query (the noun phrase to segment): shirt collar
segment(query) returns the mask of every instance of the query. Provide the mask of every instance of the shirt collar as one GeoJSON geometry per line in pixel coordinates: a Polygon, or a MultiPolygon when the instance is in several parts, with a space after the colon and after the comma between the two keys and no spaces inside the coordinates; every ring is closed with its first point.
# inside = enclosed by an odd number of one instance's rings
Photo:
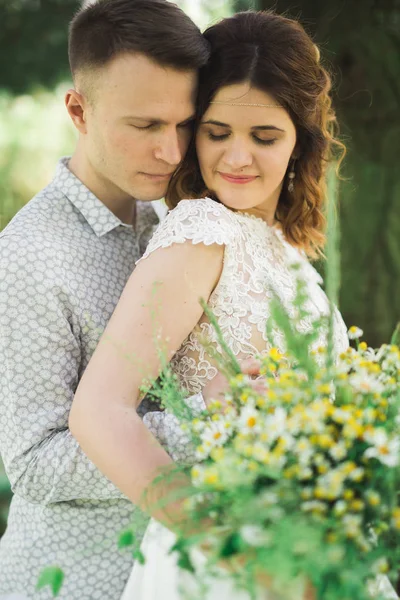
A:
{"type": "Polygon", "coordinates": [[[71,157],[62,157],[58,163],[53,183],[68,199],[83,216],[94,232],[99,238],[120,226],[130,229],[133,229],[132,225],[124,223],[104,204],[68,169],[68,163],[71,157]]]}

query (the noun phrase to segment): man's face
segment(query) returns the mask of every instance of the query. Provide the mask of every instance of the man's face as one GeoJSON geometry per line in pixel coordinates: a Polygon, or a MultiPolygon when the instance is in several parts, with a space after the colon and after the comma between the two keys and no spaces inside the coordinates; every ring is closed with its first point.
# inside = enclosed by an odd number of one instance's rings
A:
{"type": "Polygon", "coordinates": [[[161,198],[165,195],[171,176],[185,155],[191,137],[197,84],[197,73],[193,71],[182,72],[166,67],[162,67],[141,54],[125,54],[117,57],[94,77],[93,91],[85,112],[86,132],[83,137],[85,158],[101,192],[118,201],[130,196],[143,201],[149,201],[161,198]]]}

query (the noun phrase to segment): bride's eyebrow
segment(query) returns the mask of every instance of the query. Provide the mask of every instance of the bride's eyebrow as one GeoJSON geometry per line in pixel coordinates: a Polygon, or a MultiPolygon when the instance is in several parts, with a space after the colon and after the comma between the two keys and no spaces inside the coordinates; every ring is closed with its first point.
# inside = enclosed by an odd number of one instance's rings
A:
{"type": "Polygon", "coordinates": [[[215,125],[221,127],[230,128],[230,125],[225,123],[220,122],[215,120],[209,120],[207,121],[202,121],[202,124],[210,124],[215,125]]]}
{"type": "Polygon", "coordinates": [[[275,126],[271,125],[262,125],[258,126],[255,126],[251,128],[252,130],[265,131],[270,131],[268,130],[275,131],[284,132],[284,130],[275,126]]]}
{"type": "MultiPolygon", "coordinates": [[[[284,132],[284,130],[272,125],[258,125],[260,126],[255,126],[251,128],[251,130],[264,131],[275,131],[284,132]]],[[[230,128],[232,127],[230,125],[219,121],[213,120],[208,120],[206,121],[202,121],[202,124],[209,124],[221,127],[230,128]]]]}

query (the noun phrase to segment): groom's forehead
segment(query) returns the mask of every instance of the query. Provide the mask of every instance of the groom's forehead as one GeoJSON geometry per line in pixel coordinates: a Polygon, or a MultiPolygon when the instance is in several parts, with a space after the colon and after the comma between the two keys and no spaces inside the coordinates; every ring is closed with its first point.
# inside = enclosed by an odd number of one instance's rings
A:
{"type": "Polygon", "coordinates": [[[150,78],[143,77],[143,68],[137,77],[135,72],[126,73],[127,77],[119,77],[119,73],[113,73],[110,78],[105,71],[99,86],[104,104],[110,112],[119,113],[119,118],[133,118],[144,119],[161,122],[184,121],[191,118],[194,112],[197,88],[197,75],[196,71],[186,72],[179,72],[166,69],[154,69],[150,78]]]}

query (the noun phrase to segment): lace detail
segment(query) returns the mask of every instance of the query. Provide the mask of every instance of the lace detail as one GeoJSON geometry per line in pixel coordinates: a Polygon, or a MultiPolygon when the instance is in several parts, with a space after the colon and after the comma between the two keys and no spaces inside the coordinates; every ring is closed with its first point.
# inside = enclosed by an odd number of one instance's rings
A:
{"type": "MultiPolygon", "coordinates": [[[[328,299],[321,287],[322,279],[303,254],[287,242],[280,230],[269,226],[259,218],[242,213],[233,212],[222,205],[208,198],[198,200],[183,200],[158,227],[146,251],[144,258],[156,249],[187,241],[209,245],[215,243],[224,245],[224,263],[220,279],[209,300],[209,306],[216,317],[226,343],[239,360],[269,351],[266,328],[270,312],[270,302],[274,294],[278,297],[290,315],[295,316],[294,301],[298,276],[306,281],[309,298],[305,307],[310,315],[299,323],[298,330],[305,333],[311,331],[313,319],[329,313],[328,299]],[[293,263],[298,265],[295,271],[292,267],[293,263]]],[[[195,328],[172,359],[172,367],[177,374],[182,385],[189,394],[198,393],[217,373],[216,365],[210,355],[220,350],[216,333],[204,314],[195,328]]],[[[337,353],[343,351],[348,344],[346,328],[339,312],[335,310],[335,322],[334,345],[337,353]]],[[[275,344],[281,351],[285,351],[284,337],[281,331],[275,330],[275,344]]],[[[314,349],[326,343],[326,336],[322,333],[313,345],[314,349]]]]}
{"type": "Polygon", "coordinates": [[[194,244],[202,243],[206,245],[211,245],[215,243],[221,245],[226,245],[232,242],[235,233],[241,233],[234,219],[234,213],[222,205],[208,198],[200,200],[182,200],[167,216],[158,226],[143,256],[137,263],[146,258],[156,249],[168,247],[175,243],[183,243],[189,240],[194,244]]]}

